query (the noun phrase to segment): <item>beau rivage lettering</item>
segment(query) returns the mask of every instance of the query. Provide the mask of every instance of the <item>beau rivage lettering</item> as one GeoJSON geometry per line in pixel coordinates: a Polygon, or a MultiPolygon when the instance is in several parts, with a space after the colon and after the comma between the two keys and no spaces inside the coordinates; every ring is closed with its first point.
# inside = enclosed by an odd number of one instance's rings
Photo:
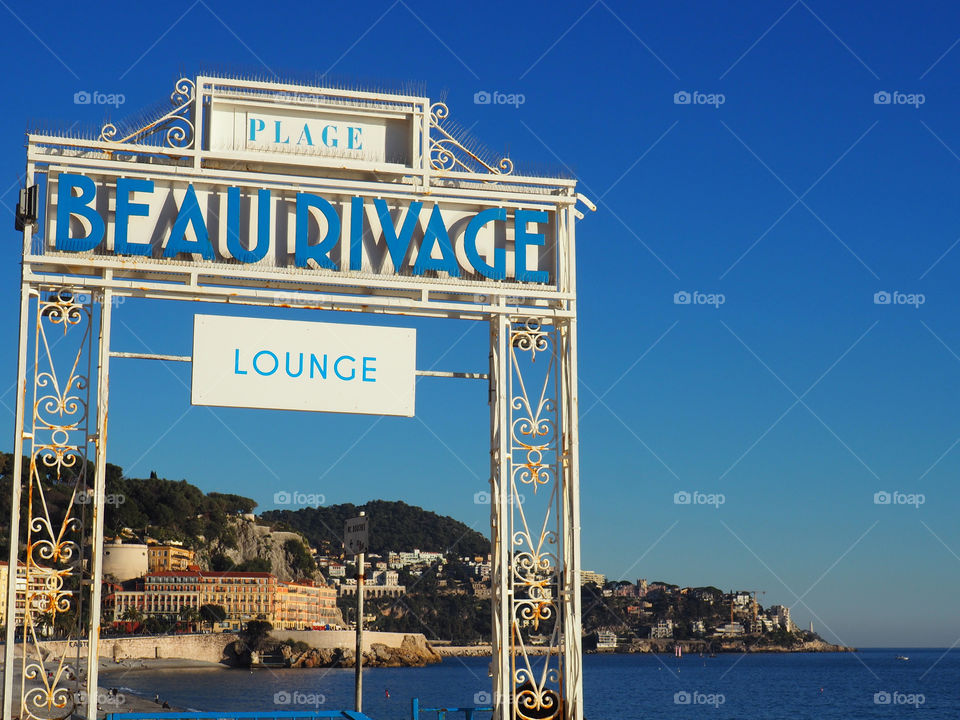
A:
{"type": "MultiPolygon", "coordinates": [[[[430,271],[441,271],[458,278],[464,269],[491,280],[507,280],[507,250],[503,247],[494,248],[492,265],[478,251],[477,238],[481,230],[494,223],[512,224],[514,243],[514,265],[512,279],[524,283],[549,283],[549,273],[528,260],[528,249],[543,248],[547,236],[537,227],[549,224],[550,214],[546,210],[486,208],[471,216],[463,232],[463,250],[469,267],[461,268],[440,205],[433,204],[413,266],[413,274],[422,275],[430,271]]],[[[350,213],[349,238],[341,238],[343,225],[336,206],[320,195],[300,192],[295,194],[294,266],[341,271],[340,263],[330,255],[342,240],[349,243],[348,270],[361,271],[366,210],[370,198],[354,196],[341,203],[344,213],[350,213]],[[323,216],[327,228],[318,242],[310,242],[311,224],[316,224],[315,212],[323,216]]],[[[82,253],[104,248],[108,224],[98,210],[97,193],[103,191],[91,177],[63,172],[57,179],[55,251],[82,253]],[[90,229],[84,237],[71,236],[70,217],[79,217],[90,229]]],[[[152,179],[117,177],[112,252],[117,255],[153,257],[154,245],[130,236],[130,217],[148,217],[156,203],[145,202],[156,188],[152,179]]],[[[226,249],[230,257],[248,265],[262,261],[270,249],[273,200],[271,189],[257,190],[257,239],[241,238],[241,188],[228,187],[226,207],[226,249]]],[[[206,219],[192,182],[187,187],[159,256],[172,259],[182,255],[198,256],[211,261],[216,258],[206,219]]],[[[372,198],[381,236],[394,268],[402,267],[418,229],[424,202],[417,200],[408,203],[402,222],[395,224],[385,199],[372,198]]]]}

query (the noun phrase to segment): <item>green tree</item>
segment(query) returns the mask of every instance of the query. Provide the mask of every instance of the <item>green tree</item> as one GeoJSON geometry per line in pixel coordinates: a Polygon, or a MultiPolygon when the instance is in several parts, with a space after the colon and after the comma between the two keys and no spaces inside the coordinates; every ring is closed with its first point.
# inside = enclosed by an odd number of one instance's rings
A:
{"type": "Polygon", "coordinates": [[[241,572],[272,572],[272,569],[270,561],[264,558],[257,557],[246,560],[237,565],[234,569],[241,572]]]}
{"type": "Polygon", "coordinates": [[[270,643],[269,638],[269,634],[273,629],[272,624],[265,620],[250,620],[241,634],[241,638],[252,651],[260,651],[266,648],[270,643]]]}
{"type": "Polygon", "coordinates": [[[201,620],[207,623],[212,631],[214,624],[223,622],[227,616],[227,612],[223,606],[216,604],[204,604],[199,609],[199,615],[201,620]]]}
{"type": "Polygon", "coordinates": [[[284,552],[287,560],[296,578],[308,577],[312,577],[316,569],[315,561],[310,553],[300,540],[291,537],[284,544],[284,552]]]}
{"type": "Polygon", "coordinates": [[[187,630],[193,630],[194,625],[200,622],[200,614],[198,610],[191,606],[184,606],[180,611],[178,615],[179,620],[184,626],[185,624],[187,630]]]}

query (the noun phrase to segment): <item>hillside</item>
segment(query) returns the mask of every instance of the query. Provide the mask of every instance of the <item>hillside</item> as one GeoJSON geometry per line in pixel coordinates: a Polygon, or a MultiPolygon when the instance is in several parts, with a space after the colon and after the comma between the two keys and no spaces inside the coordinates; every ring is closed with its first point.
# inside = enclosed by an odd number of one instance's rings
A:
{"type": "Polygon", "coordinates": [[[418,549],[425,551],[452,553],[461,556],[485,554],[489,553],[489,541],[485,536],[457,520],[398,501],[375,500],[359,506],[350,503],[293,510],[274,510],[263,512],[260,519],[283,529],[290,529],[301,534],[315,547],[324,552],[335,554],[341,551],[341,534],[346,520],[359,515],[362,509],[370,518],[370,552],[381,554],[396,551],[418,549]]]}

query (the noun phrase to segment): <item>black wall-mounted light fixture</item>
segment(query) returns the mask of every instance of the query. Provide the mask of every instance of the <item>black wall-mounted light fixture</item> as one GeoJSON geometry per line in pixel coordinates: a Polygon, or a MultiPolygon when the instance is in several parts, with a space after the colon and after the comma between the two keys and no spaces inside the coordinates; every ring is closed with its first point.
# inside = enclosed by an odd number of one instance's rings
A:
{"type": "Polygon", "coordinates": [[[37,225],[38,215],[38,185],[34,185],[20,190],[19,199],[16,207],[15,220],[15,229],[22,232],[28,225],[32,228],[37,225]]]}

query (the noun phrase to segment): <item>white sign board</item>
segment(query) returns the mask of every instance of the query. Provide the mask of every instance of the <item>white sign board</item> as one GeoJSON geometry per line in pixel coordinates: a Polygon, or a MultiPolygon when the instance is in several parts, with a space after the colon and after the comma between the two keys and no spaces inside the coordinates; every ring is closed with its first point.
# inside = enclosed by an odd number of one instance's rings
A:
{"type": "Polygon", "coordinates": [[[197,405],[406,416],[414,416],[415,400],[416,338],[415,329],[222,316],[195,315],[191,403],[197,405]]]}
{"type": "Polygon", "coordinates": [[[368,517],[362,516],[346,520],[344,528],[344,547],[346,554],[354,555],[367,552],[369,541],[369,534],[368,517]]]}

